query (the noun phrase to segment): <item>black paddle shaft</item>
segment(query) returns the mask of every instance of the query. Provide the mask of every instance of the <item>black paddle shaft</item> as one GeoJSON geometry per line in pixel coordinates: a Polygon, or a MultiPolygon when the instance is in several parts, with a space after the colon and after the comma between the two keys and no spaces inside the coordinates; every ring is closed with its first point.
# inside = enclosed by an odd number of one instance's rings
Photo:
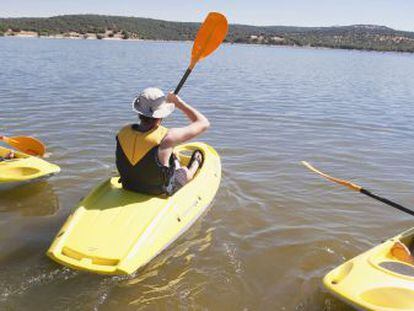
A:
{"type": "Polygon", "coordinates": [[[174,92],[175,95],[178,95],[179,92],[186,81],[188,77],[192,71],[192,69],[190,68],[188,68],[180,81],[174,92]]]}
{"type": "Polygon", "coordinates": [[[401,205],[387,199],[374,194],[367,190],[361,187],[360,192],[366,195],[382,202],[399,210],[406,213],[412,215],[410,216],[414,216],[414,211],[407,208],[401,205]]]}

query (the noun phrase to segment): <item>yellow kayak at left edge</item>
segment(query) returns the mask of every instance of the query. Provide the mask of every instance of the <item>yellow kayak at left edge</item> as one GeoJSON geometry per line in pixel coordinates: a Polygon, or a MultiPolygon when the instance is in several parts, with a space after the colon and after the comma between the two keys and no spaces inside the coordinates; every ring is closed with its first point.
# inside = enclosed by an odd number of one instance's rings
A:
{"type": "Polygon", "coordinates": [[[411,229],[397,236],[390,239],[360,255],[346,262],[328,273],[323,280],[324,285],[328,291],[341,300],[359,310],[382,311],[403,311],[414,310],[414,264],[397,259],[391,251],[396,242],[402,243],[408,248],[414,244],[414,228],[411,229]]]}
{"type": "Polygon", "coordinates": [[[6,190],[28,183],[45,179],[60,172],[60,167],[54,164],[52,164],[38,157],[32,156],[0,146],[0,157],[5,157],[12,150],[15,154],[15,158],[7,160],[0,161],[0,190],[6,190]]]}

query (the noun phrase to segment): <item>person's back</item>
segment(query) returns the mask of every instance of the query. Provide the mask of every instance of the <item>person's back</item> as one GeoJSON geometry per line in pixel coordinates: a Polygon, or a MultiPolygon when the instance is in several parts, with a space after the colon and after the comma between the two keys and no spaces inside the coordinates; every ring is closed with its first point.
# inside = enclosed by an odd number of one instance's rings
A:
{"type": "Polygon", "coordinates": [[[170,174],[170,168],[159,164],[157,157],[158,147],[168,130],[161,126],[157,126],[145,132],[139,124],[126,125],[117,135],[116,161],[117,167],[121,177],[121,181],[125,189],[154,194],[160,194],[165,192],[164,186],[166,181],[164,176],[170,174]]]}
{"type": "Polygon", "coordinates": [[[195,151],[188,167],[182,167],[173,153],[173,148],[177,145],[193,138],[209,128],[209,121],[199,112],[185,103],[180,98],[170,93],[166,98],[160,89],[150,88],[144,90],[133,102],[134,109],[139,115],[140,123],[124,126],[117,136],[116,163],[123,189],[155,195],[164,194],[172,194],[193,178],[203,159],[200,151],[195,151]],[[184,112],[191,122],[187,127],[168,129],[160,125],[162,120],[173,112],[175,106],[184,112]]]}

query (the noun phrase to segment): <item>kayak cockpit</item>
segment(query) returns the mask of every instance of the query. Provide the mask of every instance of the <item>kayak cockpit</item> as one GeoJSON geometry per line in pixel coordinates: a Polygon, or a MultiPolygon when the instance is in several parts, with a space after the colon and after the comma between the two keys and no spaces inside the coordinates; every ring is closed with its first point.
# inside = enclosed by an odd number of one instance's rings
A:
{"type": "Polygon", "coordinates": [[[0,190],[7,190],[21,185],[30,182],[36,181],[47,178],[59,172],[60,168],[56,165],[50,163],[38,157],[26,155],[26,154],[3,147],[0,147],[0,190]],[[13,156],[10,160],[8,156],[12,150],[13,156]]]}
{"type": "Polygon", "coordinates": [[[412,232],[410,231],[400,237],[393,242],[390,247],[389,252],[386,257],[384,261],[378,263],[379,267],[380,267],[389,271],[395,273],[405,276],[414,277],[414,258],[413,254],[414,246],[414,231],[412,232]]]}

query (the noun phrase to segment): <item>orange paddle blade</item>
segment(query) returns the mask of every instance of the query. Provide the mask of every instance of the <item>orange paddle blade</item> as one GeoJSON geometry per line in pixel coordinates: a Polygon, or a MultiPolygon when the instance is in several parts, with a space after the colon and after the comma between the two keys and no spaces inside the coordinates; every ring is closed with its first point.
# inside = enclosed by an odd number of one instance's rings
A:
{"type": "Polygon", "coordinates": [[[190,67],[192,70],[196,63],[204,58],[210,54],[218,48],[225,38],[227,34],[228,30],[228,24],[227,20],[225,16],[219,13],[215,12],[210,12],[207,17],[201,26],[194,41],[192,52],[191,62],[190,67]]]}
{"type": "Polygon", "coordinates": [[[320,171],[306,161],[302,161],[301,163],[310,170],[316,173],[329,180],[347,187],[355,191],[361,191],[362,187],[356,184],[352,183],[348,181],[333,177],[327,174],[320,171]]]}
{"type": "Polygon", "coordinates": [[[37,139],[36,139],[32,137],[24,136],[10,137],[0,136],[0,140],[4,141],[11,146],[27,154],[35,156],[43,156],[46,150],[46,149],[43,143],[37,139]]]}

